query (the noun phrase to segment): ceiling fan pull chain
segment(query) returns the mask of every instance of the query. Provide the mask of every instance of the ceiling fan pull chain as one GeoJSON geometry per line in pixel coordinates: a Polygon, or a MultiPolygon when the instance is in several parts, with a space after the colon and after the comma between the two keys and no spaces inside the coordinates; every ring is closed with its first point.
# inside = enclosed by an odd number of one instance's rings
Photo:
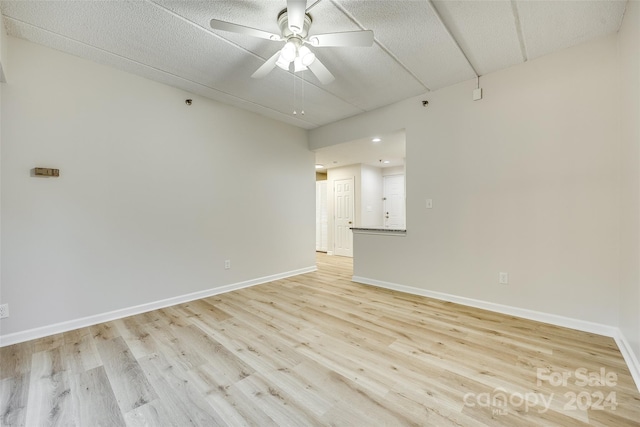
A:
{"type": "Polygon", "coordinates": [[[302,93],[301,98],[301,115],[303,115],[305,114],[304,107],[304,100],[305,102],[304,95],[304,82],[305,84],[304,75],[304,69],[301,73],[301,82],[302,86],[301,93],[302,93]]]}
{"type": "Polygon", "coordinates": [[[296,106],[296,82],[295,73],[292,73],[293,81],[293,115],[297,115],[296,106]]]}

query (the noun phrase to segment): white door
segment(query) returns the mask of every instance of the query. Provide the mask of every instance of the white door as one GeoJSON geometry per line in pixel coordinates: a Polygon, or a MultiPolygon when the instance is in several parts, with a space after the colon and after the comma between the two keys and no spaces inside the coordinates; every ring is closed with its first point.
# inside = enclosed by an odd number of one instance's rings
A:
{"type": "Polygon", "coordinates": [[[396,229],[405,229],[405,194],[404,175],[390,175],[383,178],[384,182],[383,187],[383,195],[384,205],[383,218],[385,228],[396,229]]]}
{"type": "Polygon", "coordinates": [[[317,181],[316,184],[316,251],[327,252],[328,248],[328,227],[327,204],[327,181],[317,181]]]}
{"type": "Polygon", "coordinates": [[[353,227],[354,213],[354,178],[350,178],[334,181],[334,230],[334,255],[353,257],[353,231],[349,228],[353,227]]]}

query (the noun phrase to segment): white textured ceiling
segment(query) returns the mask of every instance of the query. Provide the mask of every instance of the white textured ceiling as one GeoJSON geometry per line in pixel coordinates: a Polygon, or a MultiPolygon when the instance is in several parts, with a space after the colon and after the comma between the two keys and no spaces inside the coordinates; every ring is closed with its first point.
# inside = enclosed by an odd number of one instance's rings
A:
{"type": "Polygon", "coordinates": [[[310,129],[507,67],[592,39],[616,32],[620,27],[626,4],[623,0],[497,1],[475,0],[455,1],[357,0],[308,0],[307,9],[313,18],[310,34],[370,29],[374,31],[375,41],[373,47],[315,48],[317,56],[337,78],[332,84],[322,85],[310,72],[294,75],[276,68],[265,78],[258,80],[249,77],[261,64],[281,48],[282,43],[214,30],[208,26],[212,18],[279,33],[276,17],[286,6],[286,0],[225,0],[203,1],[146,0],[126,1],[58,1],[2,0],[0,5],[6,28],[9,34],[123,70],[304,128],[310,129]],[[293,109],[306,113],[293,115],[293,109]]]}

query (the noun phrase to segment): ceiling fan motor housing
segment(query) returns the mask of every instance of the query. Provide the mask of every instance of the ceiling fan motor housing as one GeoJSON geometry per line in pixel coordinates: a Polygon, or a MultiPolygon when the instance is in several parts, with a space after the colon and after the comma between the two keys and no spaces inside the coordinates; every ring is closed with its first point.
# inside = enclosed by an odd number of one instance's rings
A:
{"type": "Polygon", "coordinates": [[[298,34],[294,34],[289,27],[288,22],[288,16],[287,9],[283,9],[278,16],[278,24],[283,38],[287,40],[292,37],[298,37],[302,39],[306,38],[308,34],[309,29],[312,22],[312,18],[309,14],[305,14],[304,19],[303,26],[302,30],[298,34]]]}

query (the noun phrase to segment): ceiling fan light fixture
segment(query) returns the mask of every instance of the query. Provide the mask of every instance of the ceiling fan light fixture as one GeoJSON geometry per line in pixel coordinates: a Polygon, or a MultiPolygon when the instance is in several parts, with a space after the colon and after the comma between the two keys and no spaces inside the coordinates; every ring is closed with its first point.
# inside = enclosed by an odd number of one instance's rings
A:
{"type": "Polygon", "coordinates": [[[373,30],[361,30],[309,35],[309,31],[313,21],[311,16],[306,12],[307,0],[286,0],[287,7],[278,14],[277,23],[280,30],[280,34],[273,33],[254,28],[215,19],[210,20],[211,29],[247,35],[273,41],[285,42],[284,46],[263,63],[250,77],[258,79],[264,77],[272,71],[276,66],[288,72],[295,72],[308,69],[322,84],[328,85],[336,79],[318,57],[308,47],[344,47],[371,46],[374,41],[373,30]]]}
{"type": "Polygon", "coordinates": [[[304,64],[302,59],[300,57],[296,57],[294,61],[294,72],[298,72],[307,70],[308,69],[306,65],[304,64]]]}
{"type": "Polygon", "coordinates": [[[302,46],[299,50],[299,57],[301,61],[302,64],[306,67],[310,65],[315,61],[316,57],[314,53],[307,47],[306,46],[302,46]]]}
{"type": "Polygon", "coordinates": [[[285,59],[281,51],[281,54],[276,62],[276,66],[286,71],[289,71],[290,65],[292,61],[285,59]]]}
{"type": "Polygon", "coordinates": [[[297,48],[294,42],[292,41],[288,41],[282,49],[281,52],[281,57],[285,60],[289,62],[293,61],[296,58],[297,54],[297,48]]]}

